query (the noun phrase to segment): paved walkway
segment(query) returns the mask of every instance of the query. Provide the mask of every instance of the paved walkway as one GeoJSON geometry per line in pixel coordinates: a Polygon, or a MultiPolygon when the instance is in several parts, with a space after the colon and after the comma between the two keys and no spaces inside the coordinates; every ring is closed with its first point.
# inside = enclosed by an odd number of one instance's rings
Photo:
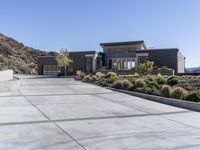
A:
{"type": "Polygon", "coordinates": [[[160,150],[165,149],[170,150],[185,149],[200,150],[200,113],[165,105],[128,95],[116,92],[99,87],[79,82],[72,79],[56,78],[38,78],[35,76],[22,76],[22,85],[19,90],[6,93],[0,93],[0,150],[57,150],[80,150],[84,149],[91,150],[133,150],[138,149],[142,150],[151,149],[160,150]]]}

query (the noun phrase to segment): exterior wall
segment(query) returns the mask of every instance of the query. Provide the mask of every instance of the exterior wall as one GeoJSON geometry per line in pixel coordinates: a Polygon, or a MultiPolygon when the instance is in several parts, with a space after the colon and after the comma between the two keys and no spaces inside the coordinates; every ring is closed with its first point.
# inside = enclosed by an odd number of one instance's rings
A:
{"type": "MultiPolygon", "coordinates": [[[[149,60],[154,61],[155,65],[159,67],[166,66],[167,66],[175,70],[176,74],[178,71],[178,49],[154,49],[152,50],[146,50],[142,51],[145,53],[149,53],[149,60]]],[[[139,53],[143,53],[141,51],[137,51],[137,55],[139,53]]]]}
{"type": "Polygon", "coordinates": [[[72,64],[73,70],[74,71],[70,73],[72,74],[76,74],[77,69],[78,70],[81,70],[81,72],[85,72],[86,66],[85,60],[86,56],[89,57],[93,57],[93,72],[95,72],[96,66],[96,58],[98,54],[96,51],[85,51],[83,52],[70,52],[70,57],[73,61],[73,66],[72,64]]]}
{"type": "Polygon", "coordinates": [[[57,62],[55,58],[57,57],[53,56],[40,56],[42,57],[38,57],[38,74],[41,75],[43,74],[43,65],[57,65],[57,62]]]}

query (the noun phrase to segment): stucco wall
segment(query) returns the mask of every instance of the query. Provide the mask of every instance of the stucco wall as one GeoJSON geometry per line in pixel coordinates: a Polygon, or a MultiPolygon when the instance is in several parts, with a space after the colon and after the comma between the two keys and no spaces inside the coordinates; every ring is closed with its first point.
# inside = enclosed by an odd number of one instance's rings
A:
{"type": "Polygon", "coordinates": [[[5,71],[0,71],[0,81],[6,81],[14,79],[13,78],[13,70],[7,70],[5,71]]]}

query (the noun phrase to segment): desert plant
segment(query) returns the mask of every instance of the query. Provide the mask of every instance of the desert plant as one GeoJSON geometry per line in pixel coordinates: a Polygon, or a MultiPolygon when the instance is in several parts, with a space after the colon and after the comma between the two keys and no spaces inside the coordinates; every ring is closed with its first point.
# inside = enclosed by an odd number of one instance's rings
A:
{"type": "Polygon", "coordinates": [[[142,89],[139,91],[146,94],[150,94],[153,95],[154,93],[154,89],[150,87],[146,87],[142,89]]]}
{"type": "Polygon", "coordinates": [[[160,87],[160,85],[154,80],[152,81],[146,80],[147,86],[151,88],[154,88],[159,89],[160,87]]]}
{"type": "Polygon", "coordinates": [[[167,79],[167,83],[168,85],[173,86],[179,83],[179,80],[177,76],[172,76],[167,79]]]}
{"type": "Polygon", "coordinates": [[[200,102],[200,91],[194,91],[190,92],[186,97],[186,100],[196,102],[200,102]]]}
{"type": "Polygon", "coordinates": [[[106,75],[107,78],[114,77],[118,77],[116,73],[114,72],[108,72],[106,75]]]}
{"type": "Polygon", "coordinates": [[[118,79],[118,77],[116,76],[109,76],[111,77],[107,78],[106,79],[107,82],[112,84],[112,83],[118,79]]]}
{"type": "Polygon", "coordinates": [[[105,77],[107,75],[103,74],[105,73],[97,72],[95,75],[99,78],[105,77]]]}
{"type": "Polygon", "coordinates": [[[98,80],[98,77],[95,75],[94,74],[91,78],[91,82],[94,82],[98,80]]]}
{"type": "Polygon", "coordinates": [[[113,89],[114,88],[120,89],[122,87],[121,80],[116,80],[112,85],[113,89]]]}
{"type": "Polygon", "coordinates": [[[169,85],[163,85],[161,89],[160,90],[160,96],[166,97],[170,97],[172,89],[169,85]]]}
{"type": "Polygon", "coordinates": [[[70,63],[74,62],[69,58],[69,53],[67,49],[61,49],[59,53],[56,58],[56,60],[58,64],[58,66],[63,67],[64,65],[65,76],[67,74],[66,71],[67,70],[66,67],[70,65],[70,63]]]}
{"type": "Polygon", "coordinates": [[[187,91],[181,87],[176,87],[172,90],[171,95],[171,97],[177,99],[184,99],[187,95],[187,91]]]}
{"type": "Polygon", "coordinates": [[[166,84],[167,82],[165,78],[160,74],[158,74],[155,79],[158,84],[166,84]]]}
{"type": "Polygon", "coordinates": [[[154,62],[152,61],[146,61],[143,63],[138,65],[137,70],[138,74],[141,75],[148,75],[153,69],[154,62]]]}
{"type": "Polygon", "coordinates": [[[86,75],[83,79],[83,81],[87,82],[91,81],[91,76],[90,75],[86,75]]]}
{"type": "Polygon", "coordinates": [[[126,79],[132,83],[133,85],[135,83],[135,79],[132,77],[127,77],[124,79],[126,79]]]}
{"type": "Polygon", "coordinates": [[[138,88],[144,88],[145,86],[145,81],[142,79],[137,79],[135,82],[135,87],[138,88]]]}
{"type": "Polygon", "coordinates": [[[97,85],[99,85],[104,87],[109,86],[109,85],[106,80],[107,79],[100,79],[102,80],[98,81],[97,85]]]}
{"type": "Polygon", "coordinates": [[[129,89],[130,88],[132,84],[129,80],[125,79],[124,78],[121,82],[122,89],[129,89]]]}
{"type": "Polygon", "coordinates": [[[79,75],[81,80],[82,79],[86,76],[86,73],[82,72],[81,73],[81,74],[79,75]]]}
{"type": "Polygon", "coordinates": [[[153,66],[153,70],[159,70],[159,67],[157,66],[153,66]]]}

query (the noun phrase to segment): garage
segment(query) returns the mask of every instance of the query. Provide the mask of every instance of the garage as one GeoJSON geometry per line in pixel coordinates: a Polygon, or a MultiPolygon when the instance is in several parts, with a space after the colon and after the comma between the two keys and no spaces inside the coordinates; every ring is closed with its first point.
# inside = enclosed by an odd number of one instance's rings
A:
{"type": "Polygon", "coordinates": [[[61,67],[60,67],[56,65],[43,65],[43,75],[56,75],[61,72],[61,67]]]}

